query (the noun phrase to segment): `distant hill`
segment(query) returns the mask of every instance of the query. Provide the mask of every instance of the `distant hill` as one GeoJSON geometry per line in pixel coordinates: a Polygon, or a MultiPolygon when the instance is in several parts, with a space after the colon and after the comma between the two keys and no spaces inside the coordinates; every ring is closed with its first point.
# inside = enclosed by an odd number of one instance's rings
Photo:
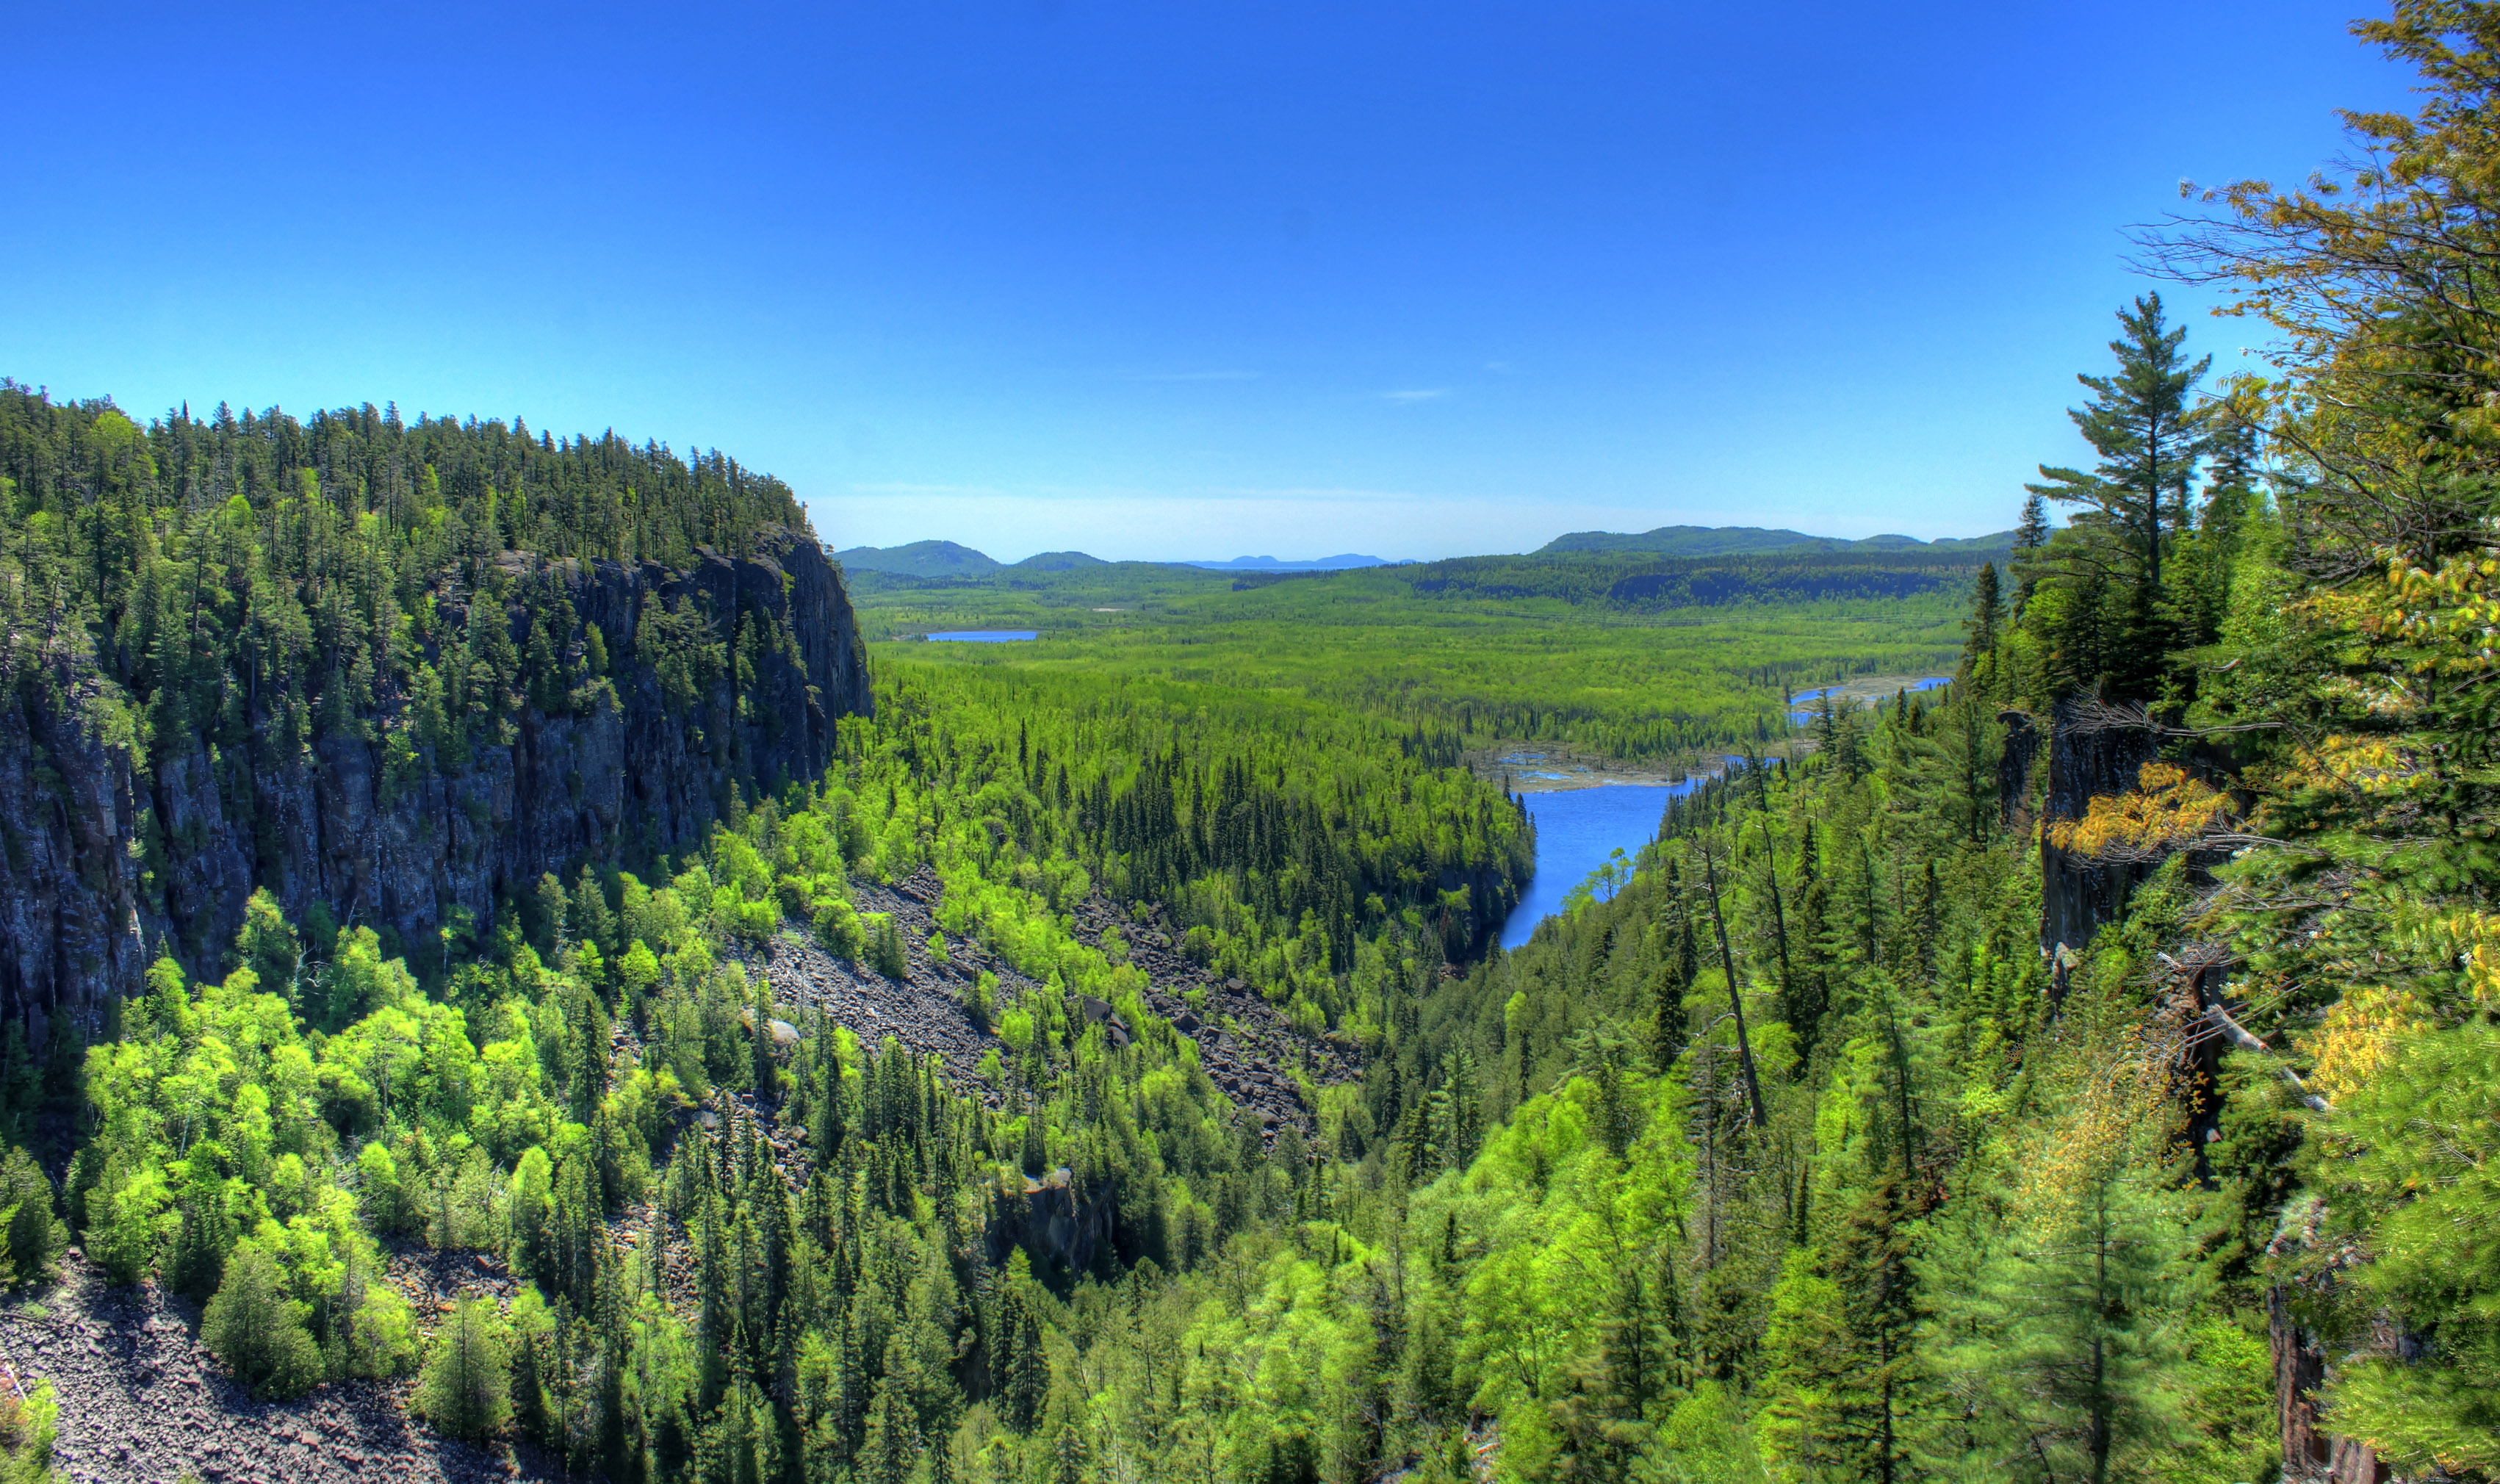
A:
{"type": "Polygon", "coordinates": [[[2014,531],[1968,539],[1950,539],[1929,543],[1899,535],[1880,535],[1857,541],[1817,537],[1792,530],[1739,527],[1664,526],[1643,533],[1576,532],[1553,540],[1532,554],[1589,553],[1635,553],[1686,557],[1754,555],[1801,550],[1914,551],[1940,554],[1967,554],[2012,548],[2014,531]]]}
{"type": "Polygon", "coordinates": [[[1333,571],[1395,565],[1390,559],[1356,553],[1341,554],[1300,561],[1284,561],[1272,556],[1239,556],[1226,561],[1199,560],[1184,561],[1173,564],[1213,571],[1253,572],[1333,571]]]}
{"type": "Polygon", "coordinates": [[[1080,551],[1054,551],[1039,553],[1013,564],[1004,570],[1044,573],[1111,565],[1101,559],[1080,551]]]}
{"type": "Polygon", "coordinates": [[[911,577],[981,577],[1000,570],[1002,564],[980,551],[942,540],[927,540],[888,548],[861,546],[840,550],[835,555],[847,572],[879,572],[911,577]]]}
{"type": "MultiPolygon", "coordinates": [[[[1931,553],[1953,553],[1979,554],[2011,552],[2019,533],[2013,529],[1985,536],[1963,539],[1945,539],[1924,544],[1923,549],[1931,553]]],[[[1869,540],[1882,541],[1888,538],[1877,537],[1869,540]]],[[[1921,545],[1913,541],[1912,545],[1921,545]]]]}

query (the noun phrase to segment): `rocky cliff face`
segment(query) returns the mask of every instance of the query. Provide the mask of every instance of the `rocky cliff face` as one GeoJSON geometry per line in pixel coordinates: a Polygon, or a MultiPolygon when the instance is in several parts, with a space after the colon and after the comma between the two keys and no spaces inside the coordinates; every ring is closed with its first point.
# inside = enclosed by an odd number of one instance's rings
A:
{"type": "MultiPolygon", "coordinates": [[[[576,623],[556,643],[578,666],[597,627],[609,682],[520,705],[467,757],[393,756],[387,741],[399,699],[289,749],[270,740],[282,730],[256,709],[247,749],[157,736],[143,749],[114,733],[120,703],[67,643],[51,646],[42,675],[22,676],[0,713],[0,1013],[21,1021],[37,1045],[62,1016],[93,1035],[110,997],[132,993],[158,953],[171,952],[196,973],[217,973],[254,888],[268,886],[299,922],[319,903],[341,923],[375,926],[390,950],[424,958],[447,928],[481,932],[543,874],[617,861],[642,866],[700,843],[732,797],[814,778],[831,761],[836,719],[872,707],[862,642],[839,576],[809,534],[772,527],[740,558],[703,549],[686,569],[502,553],[495,561],[515,645],[531,632],[533,591],[540,619],[569,604],[576,623]]],[[[446,615],[474,624],[473,600],[448,589],[438,596],[446,615]]]]}
{"type": "MultiPolygon", "coordinates": [[[[2124,794],[2134,790],[2142,765],[2160,757],[2159,739],[2149,731],[2091,728],[2082,722],[2080,697],[2060,700],[2053,710],[2046,793],[2041,802],[2041,816],[2050,823],[2083,818],[2093,797],[2124,794]]],[[[2041,845],[2044,880],[2041,942],[2048,951],[2061,943],[2079,951],[2104,924],[2117,919],[2134,889],[2152,873],[2150,864],[2099,862],[2076,857],[2044,839],[2041,845]]]]}
{"type": "MultiPolygon", "coordinates": [[[[2161,735],[2146,725],[2112,720],[2110,709],[2094,706],[2082,697],[2067,697],[2055,705],[2045,737],[2023,712],[2003,712],[2009,736],[2000,771],[2001,805],[2009,828],[2029,829],[2035,822],[2052,824],[2085,818],[2094,798],[2134,793],[2144,765],[2166,758],[2209,784],[2228,791],[2238,786],[2230,754],[2204,742],[2165,755],[2161,735]],[[2047,750],[2045,788],[2034,794],[2031,778],[2041,747],[2047,750]]],[[[2159,868],[2160,859],[2093,859],[2063,849],[2044,834],[2041,842],[2043,878],[2042,949],[2082,949],[2101,926],[2119,919],[2132,894],[2159,868]]],[[[2227,852],[2190,846],[2188,859],[2188,880],[2211,885],[2210,872],[2227,852]]]]}

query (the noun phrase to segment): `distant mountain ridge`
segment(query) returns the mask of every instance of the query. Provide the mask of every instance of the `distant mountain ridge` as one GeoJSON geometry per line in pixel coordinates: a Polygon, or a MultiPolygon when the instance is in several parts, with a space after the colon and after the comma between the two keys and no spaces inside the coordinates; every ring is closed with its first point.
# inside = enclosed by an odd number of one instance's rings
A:
{"type": "Polygon", "coordinates": [[[978,577],[1008,571],[1054,572],[1110,564],[1081,551],[1055,551],[1038,553],[1013,564],[1003,564],[980,551],[942,540],[928,540],[889,548],[857,546],[833,553],[845,571],[873,572],[915,577],[978,577]]]}
{"type": "Polygon", "coordinates": [[[858,546],[835,552],[835,557],[846,571],[878,572],[913,577],[983,577],[1000,570],[1002,564],[982,552],[943,540],[928,540],[889,548],[858,546]]]}
{"type": "MultiPolygon", "coordinates": [[[[834,552],[835,558],[849,572],[874,572],[912,577],[980,577],[1006,571],[1052,573],[1110,564],[1086,552],[1071,550],[1040,552],[1012,564],[1001,563],[984,552],[943,540],[926,540],[891,547],[857,546],[834,552]]],[[[1333,571],[1394,565],[1389,559],[1358,553],[1342,553],[1304,561],[1282,560],[1270,555],[1238,557],[1224,561],[1180,561],[1151,564],[1228,572],[1298,572],[1333,571]]]]}
{"type": "MultiPolygon", "coordinates": [[[[2016,534],[2011,531],[1974,538],[1926,542],[1901,535],[1880,535],[1857,541],[1821,537],[1789,529],[1677,525],[1635,534],[1588,531],[1558,536],[1529,556],[1596,553],[1696,557],[1747,556],[1812,551],[1850,551],[1968,556],[2010,550],[2016,534]]],[[[980,578],[1003,572],[1053,573],[1112,564],[1079,550],[1044,551],[1011,564],[1001,563],[984,552],[944,540],[927,540],[891,547],[856,546],[833,553],[846,571],[879,573],[917,578],[980,578]]],[[[1284,560],[1271,555],[1244,555],[1226,560],[1184,560],[1151,564],[1236,574],[1332,572],[1406,564],[1373,555],[1349,552],[1305,560],[1284,560]]]]}
{"type": "Polygon", "coordinates": [[[1064,550],[1037,553],[1003,569],[1010,571],[1042,572],[1061,572],[1083,568],[1106,566],[1113,564],[1081,551],[1064,550]]]}
{"type": "Polygon", "coordinates": [[[1960,555],[2011,549],[2017,533],[2008,531],[1981,537],[1924,542],[1902,535],[1880,535],[1857,541],[1819,537],[1793,530],[1735,526],[1715,528],[1682,525],[1660,527],[1644,533],[1576,532],[1558,537],[1530,554],[1596,553],[1635,553],[1689,557],[1756,555],[1803,550],[1902,551],[1960,555]]]}
{"type": "Polygon", "coordinates": [[[1393,560],[1365,554],[1342,553],[1335,555],[1301,561],[1281,560],[1271,555],[1245,555],[1223,561],[1207,560],[1190,560],[1173,564],[1214,571],[1332,571],[1397,565],[1393,560]]]}

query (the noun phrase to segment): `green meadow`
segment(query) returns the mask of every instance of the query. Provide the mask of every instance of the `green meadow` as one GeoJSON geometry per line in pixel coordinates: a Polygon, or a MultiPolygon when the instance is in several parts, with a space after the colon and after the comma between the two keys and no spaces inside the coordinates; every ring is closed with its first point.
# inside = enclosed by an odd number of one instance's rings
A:
{"type": "Polygon", "coordinates": [[[856,573],[851,590],[880,662],[1101,674],[1275,689],[1467,737],[1562,742],[1624,759],[1665,760],[1724,742],[1772,740],[1784,734],[1790,694],[1857,676],[1949,672],[1963,643],[1962,620],[1975,561],[1793,558],[1701,561],[1577,555],[1460,561],[1285,577],[1246,577],[1142,563],[1105,564],[1064,572],[930,580],[856,573]],[[931,631],[1032,628],[1038,640],[1012,643],[923,643],[931,631]]]}

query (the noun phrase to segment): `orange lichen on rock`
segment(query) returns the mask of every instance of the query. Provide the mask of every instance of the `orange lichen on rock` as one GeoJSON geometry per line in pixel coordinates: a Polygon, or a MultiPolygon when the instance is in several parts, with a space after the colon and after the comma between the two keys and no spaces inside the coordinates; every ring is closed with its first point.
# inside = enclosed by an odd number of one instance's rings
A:
{"type": "Polygon", "coordinates": [[[2170,763],[2151,762],[2139,769],[2137,791],[2122,795],[2091,798],[2084,818],[2050,823],[2046,838],[2059,849],[2096,859],[2153,859],[2206,832],[2226,815],[2229,798],[2170,763]]]}

